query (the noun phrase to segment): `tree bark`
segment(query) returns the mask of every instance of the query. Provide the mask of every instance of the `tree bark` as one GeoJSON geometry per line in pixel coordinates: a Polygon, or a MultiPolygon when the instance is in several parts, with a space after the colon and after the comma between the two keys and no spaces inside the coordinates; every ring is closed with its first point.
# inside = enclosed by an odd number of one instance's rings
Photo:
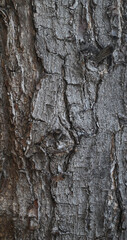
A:
{"type": "Polygon", "coordinates": [[[127,165],[127,82],[125,77],[127,72],[126,61],[126,50],[127,38],[126,23],[127,17],[125,0],[116,0],[112,1],[102,0],[42,0],[0,0],[0,7],[0,108],[0,239],[33,240],[92,240],[96,239],[103,240],[127,240],[127,234],[127,201],[126,195],[127,179],[126,175],[127,165]]]}

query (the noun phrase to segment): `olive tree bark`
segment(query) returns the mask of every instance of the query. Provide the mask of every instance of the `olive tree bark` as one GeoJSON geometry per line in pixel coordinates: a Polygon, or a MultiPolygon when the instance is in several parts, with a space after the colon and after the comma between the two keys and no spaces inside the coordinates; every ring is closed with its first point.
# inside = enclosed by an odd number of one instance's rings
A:
{"type": "Polygon", "coordinates": [[[0,139],[0,240],[17,240],[92,240],[96,239],[115,240],[127,240],[127,198],[126,194],[127,180],[126,172],[127,168],[127,82],[125,78],[127,71],[126,61],[127,27],[127,6],[125,0],[32,0],[0,0],[0,139]]]}

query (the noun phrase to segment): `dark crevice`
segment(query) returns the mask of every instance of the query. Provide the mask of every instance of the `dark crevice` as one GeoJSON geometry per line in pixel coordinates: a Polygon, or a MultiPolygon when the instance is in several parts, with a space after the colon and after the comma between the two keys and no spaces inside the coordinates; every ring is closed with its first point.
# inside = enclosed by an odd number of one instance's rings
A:
{"type": "Polygon", "coordinates": [[[119,174],[119,164],[117,159],[116,150],[116,144],[115,139],[116,135],[114,134],[112,135],[111,152],[111,160],[114,161],[115,161],[114,174],[114,186],[115,184],[114,188],[116,199],[118,204],[118,208],[119,210],[117,218],[118,218],[116,225],[117,227],[117,232],[119,236],[119,238],[122,232],[122,226],[124,219],[124,210],[122,202],[122,197],[120,191],[119,174]]]}
{"type": "Polygon", "coordinates": [[[66,158],[67,160],[64,166],[65,170],[64,168],[65,173],[67,171],[70,160],[75,153],[76,148],[77,144],[78,144],[77,139],[73,133],[74,129],[73,124],[70,118],[69,102],[68,101],[66,91],[67,93],[67,88],[68,84],[65,78],[65,68],[66,56],[64,60],[64,65],[62,67],[62,74],[64,85],[64,100],[65,106],[66,118],[70,126],[70,130],[69,128],[68,131],[72,140],[73,140],[74,144],[72,149],[69,153],[66,158]]]}
{"type": "Polygon", "coordinates": [[[98,41],[97,42],[96,35],[97,35],[96,32],[96,26],[95,21],[93,16],[93,12],[96,6],[93,2],[94,1],[90,0],[89,7],[89,11],[91,18],[93,32],[94,36],[94,40],[97,47],[97,49],[98,47],[101,51],[102,47],[98,41]]]}
{"type": "Polygon", "coordinates": [[[117,184],[116,193],[117,203],[118,201],[119,212],[118,216],[119,220],[117,226],[117,231],[120,237],[122,231],[122,227],[124,219],[124,211],[123,207],[121,194],[120,192],[119,181],[118,177],[119,173],[119,167],[117,162],[116,165],[116,171],[117,179],[116,177],[117,184]]]}
{"type": "Polygon", "coordinates": [[[99,95],[99,91],[102,83],[102,79],[101,76],[96,86],[96,91],[95,104],[98,102],[99,95]]]}
{"type": "Polygon", "coordinates": [[[45,72],[44,70],[43,61],[38,55],[36,49],[36,36],[37,30],[35,26],[34,17],[34,15],[33,15],[35,11],[36,7],[33,2],[34,1],[30,1],[31,3],[30,7],[31,9],[31,27],[33,30],[32,43],[34,56],[37,64],[37,69],[39,73],[39,75],[36,83],[35,84],[35,88],[33,92],[33,96],[36,89],[36,85],[40,82],[40,78],[41,79],[45,76],[44,72],[45,72]]]}
{"type": "Polygon", "coordinates": [[[117,231],[119,236],[119,238],[122,232],[122,226],[124,219],[124,210],[122,202],[123,202],[122,199],[121,193],[120,190],[119,175],[119,164],[117,158],[116,151],[116,147],[115,134],[114,137],[114,155],[116,163],[115,164],[115,169],[116,179],[115,177],[116,185],[115,192],[118,205],[119,211],[118,216],[117,231]]]}
{"type": "Polygon", "coordinates": [[[95,101],[93,106],[94,118],[96,126],[95,134],[97,134],[99,130],[99,120],[97,114],[96,104],[98,103],[99,95],[100,88],[102,83],[102,79],[101,76],[96,86],[96,90],[95,101]]]}
{"type": "Polygon", "coordinates": [[[51,166],[50,164],[52,159],[51,158],[45,149],[48,160],[48,171],[50,175],[50,179],[48,179],[47,183],[46,181],[47,186],[47,190],[49,193],[50,198],[52,207],[52,214],[50,220],[50,222],[47,233],[46,234],[46,238],[47,240],[51,239],[52,235],[52,231],[55,217],[55,212],[56,204],[55,199],[52,193],[52,186],[53,188],[52,183],[52,177],[53,175],[51,170],[51,166]]]}
{"type": "Polygon", "coordinates": [[[55,2],[55,11],[57,11],[58,7],[57,2],[55,2]]]}

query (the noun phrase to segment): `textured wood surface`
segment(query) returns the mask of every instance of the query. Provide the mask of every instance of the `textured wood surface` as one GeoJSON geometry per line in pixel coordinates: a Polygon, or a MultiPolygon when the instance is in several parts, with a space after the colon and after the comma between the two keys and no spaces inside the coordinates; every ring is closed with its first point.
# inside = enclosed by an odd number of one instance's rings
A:
{"type": "Polygon", "coordinates": [[[65,0],[9,0],[0,2],[0,240],[17,240],[104,240],[127,240],[127,198],[126,194],[127,180],[126,172],[127,152],[127,87],[126,46],[127,42],[126,17],[126,1],[115,0],[111,2],[106,0],[65,0]],[[104,51],[107,46],[113,46],[112,59],[109,67],[107,60],[110,51],[104,55],[104,51]]]}

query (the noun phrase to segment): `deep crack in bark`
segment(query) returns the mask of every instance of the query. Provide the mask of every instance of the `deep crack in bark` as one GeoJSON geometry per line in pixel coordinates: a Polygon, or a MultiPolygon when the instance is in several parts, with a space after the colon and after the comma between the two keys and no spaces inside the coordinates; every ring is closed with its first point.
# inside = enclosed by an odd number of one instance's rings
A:
{"type": "Polygon", "coordinates": [[[70,136],[74,143],[72,150],[70,151],[66,158],[67,160],[67,162],[65,164],[65,172],[67,171],[70,160],[75,153],[75,151],[77,144],[77,140],[73,133],[74,128],[73,127],[72,121],[70,120],[69,105],[66,93],[67,89],[67,86],[68,84],[65,78],[65,68],[66,56],[64,60],[64,65],[62,67],[62,74],[64,85],[64,99],[65,107],[66,117],[68,122],[70,126],[70,129],[68,129],[69,133],[70,136]]]}

